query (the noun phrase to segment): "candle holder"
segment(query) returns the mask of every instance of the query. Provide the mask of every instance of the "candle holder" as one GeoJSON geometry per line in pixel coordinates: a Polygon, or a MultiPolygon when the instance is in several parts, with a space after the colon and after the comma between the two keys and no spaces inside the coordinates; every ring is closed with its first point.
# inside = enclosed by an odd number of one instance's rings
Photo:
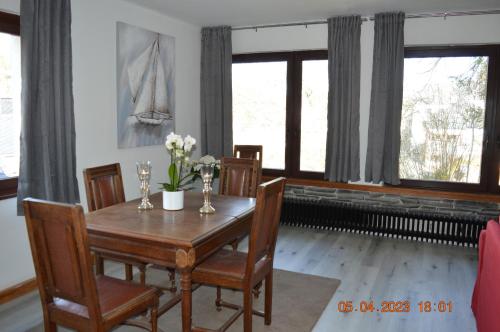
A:
{"type": "Polygon", "coordinates": [[[140,183],[140,187],[142,199],[138,207],[139,210],[148,210],[153,209],[153,206],[149,200],[150,188],[151,168],[151,164],[149,160],[145,162],[137,162],[136,164],[137,168],[137,172],[140,183]]]}
{"type": "Polygon", "coordinates": [[[211,200],[212,186],[212,182],[214,171],[215,164],[211,163],[212,164],[203,164],[200,169],[200,173],[203,183],[203,191],[204,201],[203,205],[199,210],[200,213],[207,214],[215,213],[215,209],[211,205],[210,198],[211,200]]]}

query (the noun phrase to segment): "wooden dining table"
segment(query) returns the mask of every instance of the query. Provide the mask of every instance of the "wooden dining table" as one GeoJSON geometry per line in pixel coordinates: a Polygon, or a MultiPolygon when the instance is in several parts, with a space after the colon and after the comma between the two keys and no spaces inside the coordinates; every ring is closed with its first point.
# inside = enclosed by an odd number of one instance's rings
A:
{"type": "Polygon", "coordinates": [[[212,195],[212,204],[216,212],[212,214],[200,214],[199,209],[203,202],[203,194],[198,192],[186,192],[184,199],[184,209],[176,211],[163,210],[161,193],[153,194],[150,201],[155,207],[151,210],[142,211],[138,210],[139,199],[112,206],[86,214],[87,229],[91,250],[107,254],[119,253],[144,262],[167,267],[175,266],[180,275],[180,299],[182,303],[182,328],[184,332],[191,331],[192,313],[192,289],[191,274],[193,269],[206,258],[225,245],[249,233],[256,199],[230,196],[212,195]]]}

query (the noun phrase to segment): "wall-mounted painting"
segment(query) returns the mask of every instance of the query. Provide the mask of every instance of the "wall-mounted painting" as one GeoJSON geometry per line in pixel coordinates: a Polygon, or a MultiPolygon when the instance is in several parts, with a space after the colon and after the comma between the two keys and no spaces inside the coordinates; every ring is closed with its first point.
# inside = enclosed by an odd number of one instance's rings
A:
{"type": "Polygon", "coordinates": [[[128,148],[163,144],[165,137],[174,130],[175,110],[175,38],[170,36],[154,32],[124,23],[117,22],[117,104],[118,148],[128,148]]]}

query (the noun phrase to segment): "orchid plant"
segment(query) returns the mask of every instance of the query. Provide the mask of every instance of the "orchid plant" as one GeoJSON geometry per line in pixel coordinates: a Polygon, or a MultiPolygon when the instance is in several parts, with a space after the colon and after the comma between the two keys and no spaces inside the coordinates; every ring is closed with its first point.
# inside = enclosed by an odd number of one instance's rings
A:
{"type": "Polygon", "coordinates": [[[219,177],[220,169],[220,161],[209,155],[205,155],[198,160],[191,161],[190,158],[192,151],[196,144],[196,140],[188,134],[185,138],[172,132],[166,138],[165,146],[170,155],[170,159],[171,161],[168,170],[169,183],[160,183],[163,190],[171,192],[192,189],[190,188],[186,188],[187,185],[192,184],[199,178],[201,179],[200,172],[201,165],[206,164],[215,164],[213,180],[219,177]]]}
{"type": "Polygon", "coordinates": [[[185,138],[172,132],[166,138],[165,146],[170,155],[170,159],[171,161],[168,170],[169,183],[160,183],[165,191],[173,192],[182,190],[186,185],[192,183],[196,178],[197,172],[193,169],[193,164],[190,160],[191,153],[196,143],[195,139],[188,134],[185,138]]]}

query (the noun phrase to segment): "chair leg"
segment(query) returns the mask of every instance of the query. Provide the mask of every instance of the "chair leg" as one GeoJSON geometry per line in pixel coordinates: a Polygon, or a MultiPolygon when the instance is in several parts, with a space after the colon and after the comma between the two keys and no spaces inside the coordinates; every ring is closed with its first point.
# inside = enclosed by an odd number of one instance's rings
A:
{"type": "Polygon", "coordinates": [[[125,279],[128,281],[132,281],[133,279],[133,269],[132,265],[128,264],[125,264],[125,279]]]}
{"type": "Polygon", "coordinates": [[[215,303],[217,312],[222,310],[222,304],[221,306],[222,301],[221,296],[221,287],[219,286],[217,286],[217,295],[215,303]]]}
{"type": "Polygon", "coordinates": [[[141,285],[145,285],[146,283],[146,266],[141,266],[139,267],[140,275],[140,283],[141,285]]]}
{"type": "Polygon", "coordinates": [[[246,332],[251,332],[252,330],[253,308],[253,301],[252,303],[253,298],[252,289],[250,288],[251,289],[246,289],[244,292],[244,299],[243,303],[244,309],[243,307],[244,313],[244,327],[243,331],[246,332]]]}
{"type": "Polygon", "coordinates": [[[175,269],[168,269],[169,277],[170,282],[171,286],[170,288],[171,292],[175,293],[177,291],[176,282],[176,278],[175,269]]]}
{"type": "Polygon", "coordinates": [[[96,275],[103,275],[104,273],[104,261],[102,257],[98,254],[95,254],[95,258],[96,270],[95,269],[96,275]]]}
{"type": "Polygon", "coordinates": [[[151,332],[157,332],[158,330],[158,304],[156,304],[151,310],[151,332]]]}
{"type": "Polygon", "coordinates": [[[239,242],[240,241],[236,240],[232,242],[231,245],[234,252],[236,252],[238,249],[239,242]]]}
{"type": "Polygon", "coordinates": [[[57,332],[57,325],[55,323],[48,321],[44,321],[44,331],[47,332],[57,332]]]}
{"type": "Polygon", "coordinates": [[[265,325],[270,325],[271,323],[272,311],[272,304],[273,282],[273,273],[272,271],[266,276],[265,283],[265,296],[264,315],[264,319],[265,325]]]}
{"type": "Polygon", "coordinates": [[[253,289],[253,293],[255,298],[258,298],[261,292],[261,290],[260,290],[262,286],[262,281],[258,283],[253,289]]]}

